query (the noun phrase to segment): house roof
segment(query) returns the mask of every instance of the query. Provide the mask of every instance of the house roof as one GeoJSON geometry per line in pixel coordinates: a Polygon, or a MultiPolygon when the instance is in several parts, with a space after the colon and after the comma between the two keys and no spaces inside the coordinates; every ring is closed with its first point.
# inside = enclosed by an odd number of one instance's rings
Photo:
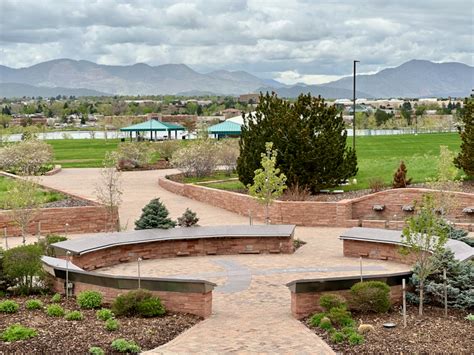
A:
{"type": "Polygon", "coordinates": [[[208,128],[209,133],[215,134],[226,135],[239,135],[241,132],[241,125],[237,123],[228,120],[221,123],[212,126],[208,128]]]}
{"type": "Polygon", "coordinates": [[[163,122],[153,119],[151,120],[126,127],[120,129],[120,131],[183,131],[186,129],[180,125],[167,122],[163,122]]]}

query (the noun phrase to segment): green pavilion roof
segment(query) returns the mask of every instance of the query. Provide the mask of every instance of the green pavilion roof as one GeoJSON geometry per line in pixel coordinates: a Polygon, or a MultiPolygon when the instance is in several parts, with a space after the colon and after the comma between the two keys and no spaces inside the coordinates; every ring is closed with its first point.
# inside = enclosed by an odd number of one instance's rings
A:
{"type": "Polygon", "coordinates": [[[166,122],[162,122],[157,120],[150,120],[148,121],[139,123],[131,126],[125,127],[120,129],[120,131],[184,131],[185,129],[183,126],[176,124],[166,122]]]}
{"type": "Polygon", "coordinates": [[[224,121],[224,122],[214,125],[208,128],[209,133],[223,135],[240,135],[241,133],[241,125],[237,123],[230,121],[224,121]]]}

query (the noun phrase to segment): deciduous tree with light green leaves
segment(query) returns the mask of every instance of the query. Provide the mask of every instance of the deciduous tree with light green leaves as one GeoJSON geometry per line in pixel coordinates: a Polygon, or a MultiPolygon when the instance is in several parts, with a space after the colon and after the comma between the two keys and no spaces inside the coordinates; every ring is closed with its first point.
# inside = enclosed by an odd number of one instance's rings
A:
{"type": "Polygon", "coordinates": [[[417,214],[405,220],[407,225],[404,229],[402,235],[402,243],[405,245],[401,252],[406,254],[411,253],[416,259],[415,267],[419,280],[419,315],[423,315],[423,294],[425,281],[428,277],[439,269],[440,265],[437,260],[436,256],[442,253],[448,239],[447,232],[442,219],[436,213],[432,195],[427,194],[423,196],[422,202],[417,207],[417,214]]]}
{"type": "Polygon", "coordinates": [[[255,170],[254,183],[253,185],[248,185],[250,195],[257,198],[259,202],[265,205],[265,220],[266,224],[269,224],[269,207],[272,202],[283,194],[283,192],[286,188],[286,174],[280,173],[280,169],[275,167],[276,165],[277,151],[272,149],[274,144],[268,141],[265,145],[266,149],[266,153],[261,153],[261,164],[262,168],[255,170]]]}

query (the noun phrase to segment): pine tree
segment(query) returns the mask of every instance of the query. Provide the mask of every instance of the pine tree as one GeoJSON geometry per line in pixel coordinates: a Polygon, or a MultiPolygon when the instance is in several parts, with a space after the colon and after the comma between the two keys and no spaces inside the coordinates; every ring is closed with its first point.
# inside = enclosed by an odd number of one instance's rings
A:
{"type": "Polygon", "coordinates": [[[454,160],[455,165],[459,168],[464,170],[467,175],[474,177],[474,101],[470,100],[466,100],[464,104],[464,108],[462,110],[461,117],[462,125],[459,129],[460,136],[462,141],[461,146],[461,150],[458,156],[454,160]]]}
{"type": "Polygon", "coordinates": [[[168,229],[176,227],[176,223],[168,217],[169,213],[167,209],[158,197],[150,201],[142,210],[142,214],[140,218],[135,222],[136,230],[149,229],[153,229],[157,228],[162,229],[168,229]]]}
{"type": "Polygon", "coordinates": [[[177,218],[178,226],[185,227],[189,227],[196,226],[198,221],[199,221],[199,218],[197,218],[197,214],[188,208],[187,208],[181,217],[177,218]]]}
{"type": "Polygon", "coordinates": [[[237,171],[241,182],[246,186],[253,183],[254,172],[261,167],[261,154],[266,151],[265,142],[273,142],[273,148],[279,153],[275,164],[287,178],[287,184],[290,188],[296,184],[302,188],[308,188],[314,193],[323,188],[336,186],[353,176],[357,173],[357,160],[355,152],[347,146],[346,141],[347,135],[342,117],[335,106],[327,106],[322,98],[314,98],[309,95],[300,95],[295,102],[289,102],[279,98],[274,93],[261,96],[255,113],[244,119],[245,123],[242,127],[240,142],[240,154],[237,164],[237,171]]]}
{"type": "Polygon", "coordinates": [[[400,165],[394,175],[393,182],[392,184],[393,188],[404,188],[411,183],[411,179],[407,179],[407,170],[406,166],[403,161],[402,162],[401,160],[400,165]]]}

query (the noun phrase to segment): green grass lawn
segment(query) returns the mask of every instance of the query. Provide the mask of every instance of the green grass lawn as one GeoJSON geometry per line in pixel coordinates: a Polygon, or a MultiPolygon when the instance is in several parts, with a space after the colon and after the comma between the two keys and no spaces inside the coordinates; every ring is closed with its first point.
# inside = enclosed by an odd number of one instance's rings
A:
{"type": "MultiPolygon", "coordinates": [[[[11,197],[11,190],[16,182],[13,179],[2,176],[0,176],[0,209],[8,208],[8,202],[11,197]]],[[[51,202],[58,201],[65,199],[65,196],[58,192],[40,190],[37,195],[41,196],[41,200],[45,203],[51,202]]]]}
{"type": "MultiPolygon", "coordinates": [[[[446,145],[451,151],[458,152],[460,148],[460,139],[458,134],[454,133],[437,133],[433,134],[407,135],[375,136],[356,137],[356,147],[359,171],[355,178],[358,180],[356,185],[343,186],[339,189],[354,190],[367,188],[371,178],[381,178],[387,185],[391,184],[394,173],[398,167],[401,160],[405,161],[408,171],[408,177],[413,179],[413,182],[424,182],[427,178],[434,177],[436,173],[436,166],[439,153],[439,145],[446,145]]],[[[240,190],[244,188],[240,182],[236,181],[230,181],[216,183],[206,184],[206,186],[227,190],[240,190]]],[[[199,180],[199,181],[214,180],[218,176],[212,176],[211,178],[199,180]]],[[[352,138],[348,137],[348,145],[352,146],[352,138]]],[[[197,179],[189,179],[193,182],[198,181],[197,179]]]]}
{"type": "MultiPolygon", "coordinates": [[[[444,145],[454,152],[459,152],[461,142],[458,134],[454,133],[436,133],[434,134],[406,135],[378,136],[356,137],[356,148],[359,170],[356,178],[358,182],[357,185],[347,186],[346,189],[359,189],[368,187],[368,182],[371,178],[376,177],[383,179],[386,184],[390,184],[394,173],[398,167],[400,161],[403,160],[407,166],[409,178],[413,178],[413,182],[424,182],[428,177],[435,177],[440,145],[444,145]]],[[[352,145],[352,138],[348,138],[348,144],[352,145]]]]}
{"type": "MultiPolygon", "coordinates": [[[[356,177],[358,184],[343,187],[345,190],[367,188],[369,179],[376,177],[383,179],[388,185],[392,180],[393,175],[399,164],[400,160],[404,160],[408,170],[408,176],[413,178],[413,182],[424,182],[427,177],[434,177],[436,170],[436,164],[440,145],[447,145],[451,151],[459,152],[460,143],[459,134],[453,133],[436,133],[432,134],[408,135],[376,136],[356,137],[358,163],[359,171],[356,177]]],[[[106,152],[116,150],[119,140],[110,139],[106,142],[102,140],[52,140],[47,142],[53,146],[55,157],[55,163],[60,164],[64,167],[100,167],[106,152]]],[[[212,184],[210,186],[228,189],[241,189],[242,185],[235,181],[212,184]]],[[[211,177],[202,179],[190,179],[186,182],[204,181],[226,179],[223,173],[211,177]]],[[[349,136],[347,144],[352,145],[352,140],[349,136]]]]}
{"type": "Polygon", "coordinates": [[[101,167],[106,152],[116,150],[120,139],[109,139],[106,141],[102,139],[77,139],[75,140],[49,140],[46,142],[53,147],[55,160],[54,161],[55,164],[59,164],[65,168],[80,168],[101,167]]]}

